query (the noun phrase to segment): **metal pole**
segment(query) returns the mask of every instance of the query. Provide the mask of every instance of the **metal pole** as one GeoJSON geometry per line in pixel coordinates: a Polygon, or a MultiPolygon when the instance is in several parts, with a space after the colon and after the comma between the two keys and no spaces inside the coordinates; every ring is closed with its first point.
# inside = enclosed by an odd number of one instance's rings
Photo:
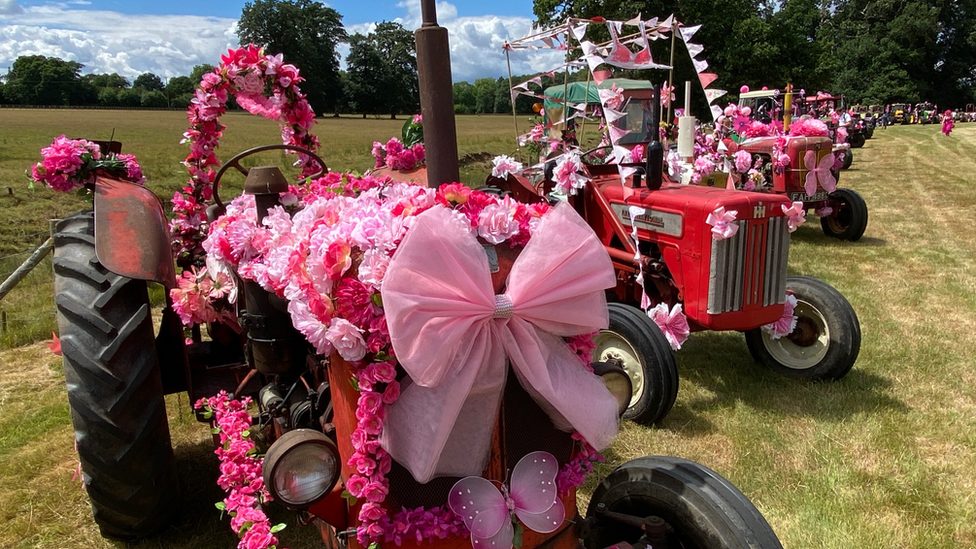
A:
{"type": "Polygon", "coordinates": [[[458,182],[460,178],[458,157],[448,34],[446,29],[437,25],[435,0],[421,0],[423,22],[421,27],[415,32],[421,111],[425,128],[424,132],[428,174],[428,187],[436,187],[444,183],[458,182]]]}
{"type": "Polygon", "coordinates": [[[509,91],[516,137],[517,155],[520,162],[524,161],[522,154],[521,144],[519,138],[520,134],[519,132],[516,108],[516,94],[512,93],[514,89],[512,82],[512,73],[510,61],[510,52],[505,50],[508,74],[509,91]]]}
{"type": "MultiPolygon", "coordinates": [[[[674,60],[675,36],[678,27],[676,21],[672,25],[672,38],[670,56],[670,65],[668,86],[675,89],[674,80],[674,60]]],[[[672,120],[672,102],[670,99],[670,91],[665,89],[665,93],[668,93],[668,111],[666,123],[670,124],[672,120]]]]}
{"type": "Polygon", "coordinates": [[[53,237],[49,237],[40,247],[33,252],[31,256],[12,273],[0,286],[0,301],[4,298],[21,280],[27,276],[54,247],[53,237]]]}

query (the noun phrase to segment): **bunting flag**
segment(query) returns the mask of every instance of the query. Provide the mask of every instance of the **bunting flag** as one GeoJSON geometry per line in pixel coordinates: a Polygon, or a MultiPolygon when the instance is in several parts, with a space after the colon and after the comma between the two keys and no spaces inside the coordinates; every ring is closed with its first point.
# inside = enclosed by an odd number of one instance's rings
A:
{"type": "Polygon", "coordinates": [[[716,119],[723,114],[721,107],[715,105],[711,105],[710,108],[713,119],[714,120],[716,119]]]}
{"type": "Polygon", "coordinates": [[[586,31],[588,27],[588,23],[583,23],[571,28],[571,32],[578,42],[582,42],[585,36],[586,31]]]}
{"type": "Polygon", "coordinates": [[[718,75],[714,73],[702,72],[698,76],[702,86],[704,90],[705,89],[718,78],[718,75]]]}
{"type": "Polygon", "coordinates": [[[680,32],[684,42],[689,42],[695,33],[703,26],[699,24],[691,27],[681,27],[680,32]]]}
{"type": "Polygon", "coordinates": [[[686,46],[692,58],[696,57],[702,53],[704,49],[702,45],[692,43],[688,42],[686,46]]]}
{"type": "Polygon", "coordinates": [[[728,92],[726,90],[714,89],[706,89],[705,92],[706,97],[709,104],[713,103],[717,99],[722,96],[728,92]]]}
{"type": "Polygon", "coordinates": [[[699,60],[692,58],[692,62],[694,66],[697,73],[701,73],[705,71],[708,67],[707,61],[703,60],[699,60]]]}

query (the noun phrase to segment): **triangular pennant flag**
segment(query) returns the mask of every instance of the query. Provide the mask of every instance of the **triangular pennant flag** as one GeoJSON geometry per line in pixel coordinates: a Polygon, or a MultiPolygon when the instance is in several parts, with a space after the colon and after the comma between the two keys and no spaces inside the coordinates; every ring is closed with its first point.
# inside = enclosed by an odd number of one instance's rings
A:
{"type": "Polygon", "coordinates": [[[680,32],[683,39],[686,43],[691,40],[692,36],[703,26],[699,24],[691,27],[681,27],[680,32]]]}
{"type": "Polygon", "coordinates": [[[714,89],[706,89],[705,92],[707,100],[709,104],[713,103],[716,99],[726,94],[727,92],[726,90],[714,89]]]}
{"type": "Polygon", "coordinates": [[[627,21],[624,23],[630,26],[636,26],[640,24],[642,20],[641,21],[641,16],[639,13],[638,16],[627,21]]]}
{"type": "Polygon", "coordinates": [[[714,73],[701,72],[698,76],[700,81],[703,88],[706,88],[718,78],[718,75],[714,73]]]}
{"type": "Polygon", "coordinates": [[[609,125],[609,135],[610,133],[611,142],[615,144],[626,134],[630,133],[630,130],[623,129],[613,125],[609,125]]]}
{"type": "Polygon", "coordinates": [[[690,43],[686,43],[686,46],[691,56],[692,57],[696,57],[703,52],[703,46],[699,44],[690,43]]]}
{"type": "Polygon", "coordinates": [[[592,71],[593,78],[597,85],[599,85],[605,80],[607,75],[604,71],[592,71]]]}
{"type": "Polygon", "coordinates": [[[723,111],[722,108],[716,105],[712,105],[711,104],[710,109],[712,115],[713,121],[717,119],[718,117],[722,115],[723,111]]]}
{"type": "Polygon", "coordinates": [[[604,110],[604,115],[606,119],[608,124],[611,124],[617,120],[625,116],[625,112],[613,110],[605,107],[604,110]]]}
{"type": "Polygon", "coordinates": [[[624,163],[632,160],[632,158],[630,150],[624,147],[613,145],[613,152],[611,157],[616,164],[624,163]]]}
{"type": "Polygon", "coordinates": [[[659,27],[669,29],[673,26],[674,22],[674,16],[673,14],[668,16],[664,21],[660,22],[659,27]]]}
{"type": "Polygon", "coordinates": [[[704,60],[700,60],[692,59],[693,64],[697,73],[700,73],[704,71],[708,68],[708,63],[704,60]]]}
{"type": "Polygon", "coordinates": [[[583,23],[576,26],[571,29],[572,34],[576,38],[577,42],[581,42],[585,36],[586,31],[589,23],[583,23]]]}
{"type": "MultiPolygon", "coordinates": [[[[618,172],[620,176],[622,185],[626,186],[626,179],[630,176],[637,172],[637,168],[633,167],[625,166],[618,166],[618,172]]],[[[634,226],[636,227],[636,223],[634,226]]]]}
{"type": "Polygon", "coordinates": [[[542,40],[543,43],[550,48],[553,48],[554,46],[552,37],[543,37],[542,40]]]}

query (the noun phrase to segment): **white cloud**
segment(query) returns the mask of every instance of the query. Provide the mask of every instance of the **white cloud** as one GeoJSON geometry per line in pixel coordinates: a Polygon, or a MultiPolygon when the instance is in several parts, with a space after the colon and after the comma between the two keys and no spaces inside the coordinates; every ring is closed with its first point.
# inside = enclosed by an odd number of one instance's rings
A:
{"type": "MultiPolygon", "coordinates": [[[[0,0],[0,70],[5,70],[20,55],[46,55],[79,62],[86,66],[83,72],[106,73],[116,72],[131,79],[144,72],[152,72],[164,78],[189,74],[193,66],[201,63],[218,64],[220,55],[237,46],[236,19],[195,16],[128,15],[116,12],[74,9],[65,3],[23,8],[14,0],[0,0]]],[[[496,16],[458,17],[456,7],[446,2],[438,2],[438,23],[449,30],[453,80],[473,82],[476,78],[505,76],[508,72],[502,42],[525,36],[532,26],[528,17],[496,16]]],[[[512,70],[516,75],[550,69],[560,63],[561,54],[516,52],[512,56],[512,70]]],[[[388,17],[411,31],[421,26],[420,0],[408,0],[397,5],[404,11],[401,17],[388,17]]],[[[346,25],[348,32],[369,33],[378,21],[346,25]]],[[[344,57],[348,50],[347,46],[340,46],[340,54],[344,57]]],[[[85,4],[84,0],[76,0],[71,4],[85,4]]]]}
{"type": "Polygon", "coordinates": [[[0,0],[0,15],[11,15],[23,13],[24,10],[19,5],[16,0],[0,0]]]}

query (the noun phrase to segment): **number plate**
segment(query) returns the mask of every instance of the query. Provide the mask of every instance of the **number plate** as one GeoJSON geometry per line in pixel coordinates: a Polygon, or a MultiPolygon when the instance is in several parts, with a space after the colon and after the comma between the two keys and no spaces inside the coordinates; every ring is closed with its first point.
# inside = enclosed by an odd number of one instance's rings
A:
{"type": "Polygon", "coordinates": [[[825,191],[819,191],[810,197],[804,192],[796,192],[790,193],[790,200],[793,201],[812,202],[827,201],[829,194],[825,191]]]}

